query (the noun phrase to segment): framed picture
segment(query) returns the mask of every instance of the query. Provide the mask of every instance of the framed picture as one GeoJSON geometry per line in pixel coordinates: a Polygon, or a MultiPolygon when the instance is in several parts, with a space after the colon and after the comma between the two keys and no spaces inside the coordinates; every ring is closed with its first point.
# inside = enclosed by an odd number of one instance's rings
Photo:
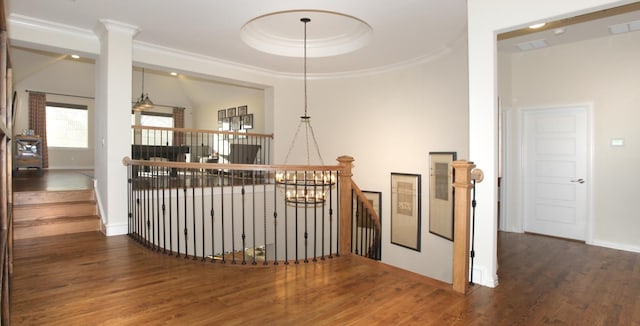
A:
{"type": "Polygon", "coordinates": [[[231,130],[233,131],[237,131],[241,129],[241,117],[239,116],[235,116],[231,118],[231,130]]]}
{"type": "Polygon", "coordinates": [[[226,109],[226,116],[230,118],[231,117],[237,116],[236,115],[236,108],[234,107],[235,108],[230,108],[226,109]]]}
{"type": "Polygon", "coordinates": [[[253,114],[242,115],[242,129],[252,129],[253,127],[253,114]]]}
{"type": "Polygon", "coordinates": [[[241,106],[237,107],[237,115],[241,116],[246,115],[248,111],[248,107],[245,105],[243,106],[241,106]]]}
{"type": "Polygon", "coordinates": [[[222,119],[222,123],[221,128],[222,131],[229,131],[230,129],[230,122],[231,124],[230,118],[226,117],[222,119]]]}
{"type": "Polygon", "coordinates": [[[421,208],[420,200],[421,196],[421,176],[416,174],[391,173],[391,243],[418,251],[420,251],[421,208]]]}
{"type": "Polygon", "coordinates": [[[429,152],[430,160],[429,201],[429,232],[436,235],[452,241],[454,238],[454,193],[453,183],[454,179],[452,163],[456,158],[456,152],[429,152]]]}
{"type": "Polygon", "coordinates": [[[226,117],[226,110],[224,109],[220,110],[218,110],[218,121],[222,122],[221,121],[226,117]]]}

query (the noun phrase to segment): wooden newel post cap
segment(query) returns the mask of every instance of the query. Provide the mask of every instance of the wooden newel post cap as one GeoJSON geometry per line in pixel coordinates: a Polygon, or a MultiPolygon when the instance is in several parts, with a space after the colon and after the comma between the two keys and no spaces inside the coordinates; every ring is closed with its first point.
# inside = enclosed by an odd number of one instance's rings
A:
{"type": "Polygon", "coordinates": [[[484,178],[484,172],[480,169],[476,168],[472,170],[471,171],[471,175],[472,179],[476,181],[478,183],[482,182],[484,178]]]}

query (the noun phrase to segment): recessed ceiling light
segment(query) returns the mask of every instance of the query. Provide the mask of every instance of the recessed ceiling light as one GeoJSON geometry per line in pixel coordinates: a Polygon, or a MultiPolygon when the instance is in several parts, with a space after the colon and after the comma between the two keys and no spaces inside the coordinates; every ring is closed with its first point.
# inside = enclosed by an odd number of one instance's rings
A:
{"type": "Polygon", "coordinates": [[[545,47],[547,47],[547,42],[543,39],[538,39],[540,40],[536,40],[525,42],[524,42],[517,44],[517,47],[521,50],[525,51],[528,50],[537,49],[545,47]]]}
{"type": "Polygon", "coordinates": [[[179,74],[175,72],[171,72],[170,75],[172,76],[176,76],[179,74]]]}
{"type": "Polygon", "coordinates": [[[560,35],[564,33],[565,33],[565,29],[563,28],[557,28],[553,31],[555,35],[560,35]]]}
{"type": "Polygon", "coordinates": [[[546,25],[546,23],[539,23],[531,25],[528,27],[532,29],[537,29],[542,27],[546,25]]]}
{"type": "Polygon", "coordinates": [[[74,59],[78,59],[81,57],[79,55],[73,54],[70,56],[74,59]]]}

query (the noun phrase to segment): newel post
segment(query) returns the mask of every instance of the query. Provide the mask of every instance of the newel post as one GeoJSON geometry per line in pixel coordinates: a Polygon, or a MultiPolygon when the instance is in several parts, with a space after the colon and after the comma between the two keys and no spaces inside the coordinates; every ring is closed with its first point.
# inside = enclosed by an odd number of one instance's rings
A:
{"type": "Polygon", "coordinates": [[[341,167],[338,175],[339,185],[339,219],[340,217],[339,225],[340,229],[339,236],[339,249],[338,253],[341,255],[346,255],[351,253],[351,243],[352,225],[351,221],[352,209],[352,169],[352,165],[354,158],[350,156],[341,156],[336,159],[341,167]]]}
{"type": "Polygon", "coordinates": [[[470,237],[470,201],[471,203],[470,193],[473,186],[472,182],[472,170],[476,167],[473,162],[462,160],[457,160],[452,163],[455,179],[453,185],[455,189],[454,224],[454,236],[453,271],[453,289],[457,292],[464,293],[468,292],[469,282],[470,237]]]}

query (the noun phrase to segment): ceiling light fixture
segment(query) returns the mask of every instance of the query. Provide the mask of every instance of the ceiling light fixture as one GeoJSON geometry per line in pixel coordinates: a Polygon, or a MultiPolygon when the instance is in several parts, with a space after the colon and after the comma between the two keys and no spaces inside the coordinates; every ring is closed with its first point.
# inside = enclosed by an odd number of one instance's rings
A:
{"type": "MultiPolygon", "coordinates": [[[[286,202],[291,205],[317,206],[325,203],[326,193],[336,182],[336,175],[330,171],[313,171],[305,170],[300,171],[281,173],[276,174],[276,183],[284,189],[286,202]]],[[[304,154],[306,154],[306,164],[311,165],[310,153],[313,153],[317,155],[320,165],[324,165],[308,113],[307,78],[307,25],[311,20],[308,18],[301,18],[300,21],[304,23],[304,115],[300,118],[300,122],[285,158],[285,164],[287,163],[291,154],[296,146],[296,142],[299,138],[304,140],[304,154]],[[304,130],[304,134],[300,133],[304,130]]]]}
{"type": "Polygon", "coordinates": [[[140,111],[150,109],[154,107],[154,106],[153,102],[149,99],[149,95],[144,93],[144,68],[142,68],[142,92],[140,97],[136,103],[134,104],[133,109],[136,110],[140,111]]]}
{"type": "Polygon", "coordinates": [[[540,23],[534,24],[529,26],[529,28],[533,29],[537,29],[542,27],[546,25],[546,23],[542,22],[544,23],[540,23]]]}

